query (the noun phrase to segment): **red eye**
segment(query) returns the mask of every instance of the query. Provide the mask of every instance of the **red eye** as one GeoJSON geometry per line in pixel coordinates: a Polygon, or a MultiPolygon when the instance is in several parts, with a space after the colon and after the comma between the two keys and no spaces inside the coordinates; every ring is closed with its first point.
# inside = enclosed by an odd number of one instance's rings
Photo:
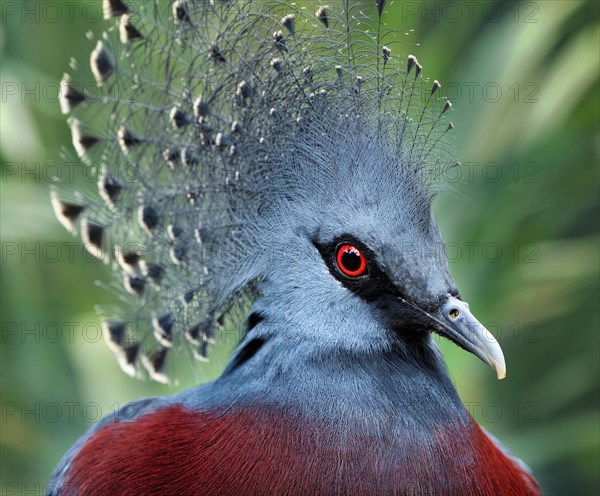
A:
{"type": "Polygon", "coordinates": [[[358,248],[350,244],[342,244],[337,248],[336,260],[338,267],[343,274],[349,277],[356,278],[366,273],[367,263],[366,257],[364,255],[358,248]]]}

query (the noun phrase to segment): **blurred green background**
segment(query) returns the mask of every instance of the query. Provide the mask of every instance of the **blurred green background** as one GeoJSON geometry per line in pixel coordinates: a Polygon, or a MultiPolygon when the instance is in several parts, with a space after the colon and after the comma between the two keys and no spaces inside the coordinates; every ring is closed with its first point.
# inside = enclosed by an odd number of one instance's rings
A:
{"type": "MultiPolygon", "coordinates": [[[[462,165],[446,178],[456,193],[441,198],[436,205],[453,272],[462,293],[481,320],[498,336],[507,358],[508,378],[501,382],[478,360],[448,343],[441,342],[452,375],[465,403],[476,418],[530,465],[545,494],[600,495],[599,470],[599,204],[599,3],[570,0],[526,2],[393,2],[388,7],[387,22],[390,27],[415,30],[396,51],[416,54],[427,77],[440,79],[453,103],[457,146],[462,165]]],[[[223,347],[211,362],[170,387],[130,379],[119,370],[99,334],[95,304],[111,302],[111,295],[93,283],[97,280],[109,281],[108,269],[82,252],[53,216],[47,186],[56,174],[71,183],[61,165],[61,147],[70,145],[70,134],[56,101],[57,83],[73,55],[85,70],[93,44],[84,37],[86,31],[102,32],[100,0],[28,1],[2,1],[2,25],[0,34],[2,98],[0,153],[2,161],[1,208],[2,269],[1,278],[1,489],[3,494],[39,494],[57,461],[91,422],[130,400],[153,394],[169,394],[216,376],[227,360],[227,349],[223,347]]]]}

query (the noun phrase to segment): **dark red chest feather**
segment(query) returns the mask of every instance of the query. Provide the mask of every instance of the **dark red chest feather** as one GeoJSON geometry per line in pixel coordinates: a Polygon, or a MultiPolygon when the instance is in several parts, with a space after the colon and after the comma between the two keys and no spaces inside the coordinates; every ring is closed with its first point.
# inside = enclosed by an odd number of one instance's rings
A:
{"type": "Polygon", "coordinates": [[[74,459],[64,488],[66,494],[105,495],[125,494],[130,495],[239,495],[280,494],[295,495],[330,494],[397,494],[516,495],[539,494],[534,483],[527,487],[525,474],[500,452],[477,426],[470,434],[470,439],[449,439],[446,433],[433,433],[435,448],[412,445],[408,450],[392,436],[341,435],[334,430],[314,422],[292,421],[272,412],[242,412],[226,414],[191,412],[181,407],[171,407],[144,416],[135,422],[110,424],[91,437],[74,459]],[[474,447],[478,453],[461,453],[461,449],[471,451],[474,447]]]}

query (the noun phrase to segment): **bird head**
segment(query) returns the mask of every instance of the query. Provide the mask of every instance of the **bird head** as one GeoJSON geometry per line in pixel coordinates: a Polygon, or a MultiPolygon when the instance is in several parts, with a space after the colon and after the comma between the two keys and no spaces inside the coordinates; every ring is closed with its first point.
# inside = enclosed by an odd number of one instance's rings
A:
{"type": "Polygon", "coordinates": [[[462,299],[450,273],[441,235],[431,209],[435,188],[426,172],[415,167],[408,156],[398,156],[386,137],[373,128],[372,123],[360,119],[353,121],[337,118],[332,122],[321,122],[302,138],[286,144],[288,152],[285,177],[273,181],[281,196],[271,190],[271,198],[277,198],[265,216],[269,221],[258,230],[268,235],[267,257],[261,269],[262,287],[269,317],[281,320],[280,332],[288,334],[291,341],[309,340],[321,346],[363,351],[396,343],[408,348],[428,338],[433,331],[475,355],[496,370],[499,379],[505,376],[504,358],[498,342],[475,317],[462,299]]]}
{"type": "MultiPolygon", "coordinates": [[[[206,360],[207,348],[241,294],[260,295],[252,307],[278,322],[279,335],[290,342],[313,342],[318,347],[351,350],[420,346],[435,331],[483,359],[503,378],[506,366],[499,345],[471,313],[450,276],[441,236],[430,210],[440,172],[453,161],[445,137],[454,126],[446,120],[453,105],[439,97],[440,83],[424,81],[416,57],[400,58],[370,28],[381,30],[382,1],[376,19],[368,19],[358,5],[347,10],[321,6],[315,14],[286,4],[285,11],[255,11],[252,1],[224,5],[214,29],[198,30],[194,47],[168,42],[157,65],[154,51],[138,44],[147,37],[126,24],[123,53],[113,53],[109,37],[98,42],[89,59],[102,99],[78,89],[68,74],[61,81],[61,109],[69,113],[74,147],[84,164],[100,163],[99,198],[64,200],[54,193],[52,202],[61,222],[74,233],[78,224],[88,251],[112,265],[134,309],[106,320],[105,329],[108,341],[128,374],[139,375],[138,357],[153,379],[164,380],[165,352],[178,344],[191,342],[196,358],[206,360]],[[116,90],[124,84],[136,90],[135,100],[123,99],[116,90]],[[134,54],[139,63],[130,71],[124,69],[134,54]]],[[[208,19],[213,2],[177,2],[161,17],[166,27],[156,31],[177,38],[192,19],[208,19]]],[[[140,15],[154,19],[154,13],[141,8],[140,15]]]]}

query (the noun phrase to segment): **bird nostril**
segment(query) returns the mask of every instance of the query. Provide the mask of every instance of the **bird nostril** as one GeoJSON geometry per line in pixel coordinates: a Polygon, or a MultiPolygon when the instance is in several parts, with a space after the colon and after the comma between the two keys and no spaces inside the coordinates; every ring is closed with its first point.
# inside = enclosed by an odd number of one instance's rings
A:
{"type": "Polygon", "coordinates": [[[456,308],[452,308],[451,310],[450,308],[449,314],[450,318],[455,319],[459,317],[460,313],[460,311],[456,308]]]}

